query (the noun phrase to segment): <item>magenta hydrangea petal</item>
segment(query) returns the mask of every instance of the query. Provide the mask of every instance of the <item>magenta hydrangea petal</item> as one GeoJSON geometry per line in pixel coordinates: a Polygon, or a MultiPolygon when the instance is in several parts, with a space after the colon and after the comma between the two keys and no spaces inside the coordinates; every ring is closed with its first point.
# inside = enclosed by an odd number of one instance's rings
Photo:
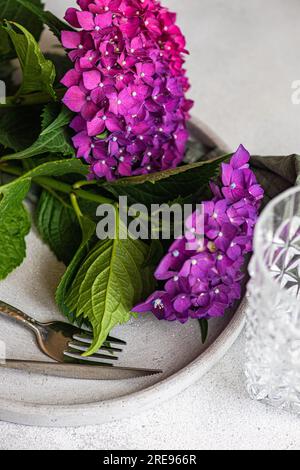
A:
{"type": "Polygon", "coordinates": [[[94,17],[94,16],[91,12],[83,11],[78,11],[77,13],[77,17],[79,24],[84,30],[89,31],[93,30],[95,26],[94,17]]]}
{"type": "Polygon", "coordinates": [[[91,121],[95,116],[97,114],[98,108],[95,103],[94,103],[91,101],[87,101],[83,106],[81,110],[81,115],[85,121],[91,121]]]}
{"type": "Polygon", "coordinates": [[[89,138],[85,132],[80,132],[82,133],[79,133],[75,136],[73,138],[74,145],[79,148],[81,152],[85,153],[90,150],[91,146],[91,139],[89,138]]]}
{"type": "Polygon", "coordinates": [[[225,186],[229,186],[231,182],[232,172],[233,174],[233,169],[231,165],[224,163],[222,165],[222,181],[225,186]]]}
{"type": "Polygon", "coordinates": [[[101,82],[101,73],[97,70],[90,70],[92,71],[83,72],[82,76],[83,82],[84,85],[87,90],[92,90],[99,86],[99,85],[101,82]]]}
{"type": "Polygon", "coordinates": [[[131,165],[130,161],[125,161],[127,162],[121,162],[118,166],[118,170],[121,176],[130,176],[131,174],[131,165]]]}
{"type": "Polygon", "coordinates": [[[87,123],[87,127],[88,135],[91,136],[96,136],[103,133],[106,127],[105,122],[102,117],[96,116],[95,118],[88,122],[87,123]]]}
{"type": "Polygon", "coordinates": [[[74,69],[72,69],[68,71],[61,80],[61,83],[68,88],[73,87],[71,86],[79,85],[81,77],[81,74],[74,69]]]}
{"type": "Polygon", "coordinates": [[[75,131],[78,133],[84,131],[86,126],[86,122],[83,118],[82,116],[78,115],[74,117],[70,124],[70,127],[75,131]]]}
{"type": "Polygon", "coordinates": [[[80,112],[83,106],[86,102],[86,97],[83,91],[77,86],[71,86],[67,91],[65,95],[64,94],[63,102],[69,109],[75,112],[80,112]]]}
{"type": "Polygon", "coordinates": [[[248,168],[248,164],[250,159],[250,154],[245,148],[243,145],[240,145],[238,149],[232,157],[231,160],[231,166],[235,169],[248,168]]]}
{"type": "Polygon", "coordinates": [[[124,35],[128,37],[129,38],[133,38],[137,32],[139,26],[139,22],[138,18],[134,17],[135,18],[130,18],[126,20],[120,24],[120,29],[124,35]]]}
{"type": "Polygon", "coordinates": [[[100,27],[101,28],[105,28],[112,25],[112,19],[113,15],[112,12],[108,12],[106,13],[100,14],[95,17],[95,25],[100,27]]]}
{"type": "Polygon", "coordinates": [[[189,309],[189,308],[191,305],[191,301],[190,297],[183,294],[182,296],[182,294],[175,298],[175,299],[173,303],[174,308],[177,312],[182,313],[189,309]]]}
{"type": "Polygon", "coordinates": [[[119,119],[117,118],[113,115],[109,115],[108,120],[107,118],[106,125],[107,129],[111,132],[115,132],[122,131],[122,126],[119,119]]]}
{"type": "Polygon", "coordinates": [[[78,5],[79,5],[82,10],[88,10],[91,4],[92,5],[94,2],[94,0],[77,0],[78,5]]]}
{"type": "Polygon", "coordinates": [[[66,31],[62,31],[61,36],[62,45],[67,49],[75,49],[78,47],[81,42],[81,38],[80,33],[76,32],[66,31]]]}
{"type": "Polygon", "coordinates": [[[256,185],[251,186],[249,190],[250,194],[257,200],[259,200],[263,198],[264,194],[264,192],[262,188],[259,184],[254,184],[256,185]]]}
{"type": "Polygon", "coordinates": [[[72,26],[76,28],[80,28],[80,25],[77,18],[77,14],[78,10],[74,8],[68,8],[66,12],[64,17],[67,22],[72,26]]]}

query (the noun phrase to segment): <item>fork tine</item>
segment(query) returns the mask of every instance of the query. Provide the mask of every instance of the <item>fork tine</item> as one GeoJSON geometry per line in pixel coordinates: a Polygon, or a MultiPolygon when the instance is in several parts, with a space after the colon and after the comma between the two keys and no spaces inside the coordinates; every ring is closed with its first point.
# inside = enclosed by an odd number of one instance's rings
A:
{"type": "Polygon", "coordinates": [[[112,366],[113,365],[107,362],[103,363],[103,359],[109,360],[113,360],[115,359],[111,356],[107,356],[103,355],[102,357],[99,355],[95,355],[87,357],[83,357],[80,353],[72,352],[71,352],[67,350],[65,351],[64,352],[64,356],[65,356],[69,359],[75,359],[77,363],[77,361],[81,362],[85,362],[97,364],[102,364],[110,366],[112,366]]]}
{"type": "Polygon", "coordinates": [[[122,340],[119,339],[114,337],[108,336],[106,341],[112,343],[123,345],[127,345],[126,341],[122,340]]]}
{"type": "MultiPolygon", "coordinates": [[[[67,351],[72,353],[77,351],[84,352],[88,351],[90,349],[86,346],[83,346],[79,344],[75,343],[69,343],[67,351]]],[[[107,359],[111,361],[118,361],[118,356],[109,356],[106,354],[96,353],[89,357],[97,357],[103,359],[107,359]]]]}
{"type": "MultiPolygon", "coordinates": [[[[78,342],[82,344],[82,345],[87,344],[91,345],[91,340],[75,334],[74,336],[73,334],[73,339],[78,342]]],[[[98,351],[103,350],[112,352],[121,353],[123,350],[119,348],[112,347],[103,345],[98,351]]],[[[105,342],[104,344],[106,344],[105,342]]]]}
{"type": "MultiPolygon", "coordinates": [[[[92,344],[93,340],[93,333],[85,330],[81,330],[82,332],[81,334],[77,334],[73,335],[73,338],[79,341],[83,341],[89,344],[92,344]]],[[[109,343],[121,345],[126,345],[128,344],[124,341],[117,338],[112,337],[108,336],[105,342],[105,344],[109,343]]]]}

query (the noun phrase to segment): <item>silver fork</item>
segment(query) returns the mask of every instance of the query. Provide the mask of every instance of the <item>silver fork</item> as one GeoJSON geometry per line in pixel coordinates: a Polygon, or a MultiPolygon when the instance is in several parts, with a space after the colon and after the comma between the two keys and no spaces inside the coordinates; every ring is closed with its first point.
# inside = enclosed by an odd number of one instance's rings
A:
{"type": "Polygon", "coordinates": [[[65,362],[76,363],[84,361],[90,364],[98,364],[113,365],[102,361],[115,361],[119,358],[114,354],[122,352],[122,349],[110,346],[111,344],[122,345],[126,345],[126,342],[116,338],[108,337],[106,343],[102,346],[98,352],[88,357],[82,357],[82,353],[88,350],[93,340],[92,333],[64,322],[56,321],[45,323],[41,323],[35,320],[18,309],[4,302],[0,301],[0,314],[13,319],[21,323],[25,326],[29,328],[35,333],[38,345],[41,351],[49,357],[59,362],[65,362]],[[111,354],[103,354],[101,351],[109,352],[111,354]]]}

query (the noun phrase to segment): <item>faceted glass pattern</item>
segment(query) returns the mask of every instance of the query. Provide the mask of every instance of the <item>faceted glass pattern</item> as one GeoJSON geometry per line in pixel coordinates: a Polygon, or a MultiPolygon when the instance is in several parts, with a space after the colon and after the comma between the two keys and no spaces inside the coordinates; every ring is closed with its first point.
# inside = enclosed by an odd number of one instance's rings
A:
{"type": "Polygon", "coordinates": [[[254,246],[254,255],[250,264],[250,270],[251,280],[248,286],[249,307],[247,314],[247,327],[246,366],[247,388],[251,397],[280,408],[289,410],[300,414],[300,189],[296,188],[288,191],[271,202],[264,211],[256,227],[254,246]]]}

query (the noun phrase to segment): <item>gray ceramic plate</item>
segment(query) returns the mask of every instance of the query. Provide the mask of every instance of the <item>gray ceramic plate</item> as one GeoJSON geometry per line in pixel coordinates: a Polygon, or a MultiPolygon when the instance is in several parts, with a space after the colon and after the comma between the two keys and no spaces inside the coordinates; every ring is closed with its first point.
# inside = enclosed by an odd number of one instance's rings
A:
{"type": "MultiPolygon", "coordinates": [[[[220,360],[239,335],[243,327],[245,305],[244,301],[223,318],[210,322],[210,332],[207,344],[202,346],[198,322],[192,321],[183,326],[173,323],[159,322],[151,315],[146,315],[124,326],[115,329],[114,334],[126,340],[128,345],[120,359],[120,365],[163,369],[164,375],[118,382],[89,382],[47,377],[0,369],[0,419],[21,424],[56,427],[98,424],[135,414],[174,396],[198,379],[220,360]]],[[[59,279],[63,272],[63,267],[54,257],[33,231],[27,239],[28,253],[27,258],[21,267],[0,284],[0,298],[24,310],[41,321],[61,317],[54,302],[54,292],[59,279]]],[[[0,318],[0,346],[6,347],[8,358],[45,359],[38,351],[31,333],[6,319],[0,318]]],[[[191,127],[192,135],[206,147],[227,150],[223,143],[202,125],[193,121],[191,127]]]]}

